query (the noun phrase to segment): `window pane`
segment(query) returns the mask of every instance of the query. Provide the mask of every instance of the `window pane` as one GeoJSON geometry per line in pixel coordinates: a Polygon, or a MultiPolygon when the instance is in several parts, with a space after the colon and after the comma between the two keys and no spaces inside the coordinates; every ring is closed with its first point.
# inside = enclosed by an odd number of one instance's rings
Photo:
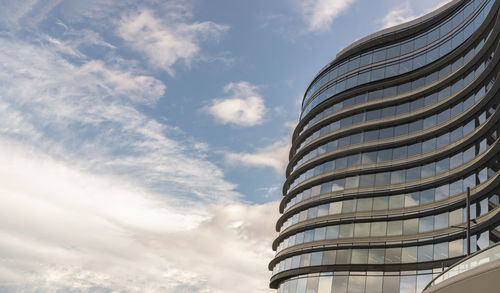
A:
{"type": "Polygon", "coordinates": [[[359,184],[359,176],[354,176],[352,177],[347,177],[346,180],[345,187],[346,189],[353,188],[358,188],[359,184]]]}
{"type": "Polygon", "coordinates": [[[384,172],[382,173],[377,173],[375,177],[375,184],[376,186],[380,186],[389,185],[390,183],[390,172],[384,172]]]}
{"type": "Polygon", "coordinates": [[[433,255],[433,245],[432,244],[430,245],[419,246],[418,248],[418,262],[432,261],[433,255]]]}
{"type": "Polygon", "coordinates": [[[387,248],[386,251],[386,263],[390,264],[393,263],[401,263],[401,257],[402,249],[400,248],[387,248]]]}
{"type": "Polygon", "coordinates": [[[372,206],[373,200],[372,198],[359,198],[357,204],[357,211],[361,211],[359,212],[366,211],[370,211],[372,210],[372,206]]]}
{"type": "Polygon", "coordinates": [[[306,293],[316,293],[318,289],[318,285],[319,277],[308,277],[307,282],[307,286],[306,293]]]}
{"type": "Polygon", "coordinates": [[[417,262],[417,247],[403,247],[402,250],[402,262],[405,263],[413,263],[417,262]]]}
{"type": "Polygon", "coordinates": [[[339,237],[342,238],[349,238],[353,237],[353,224],[342,224],[341,226],[340,224],[340,228],[339,237]]]}
{"type": "Polygon", "coordinates": [[[337,226],[328,226],[326,230],[326,239],[337,239],[339,234],[339,227],[337,226]]]}
{"type": "Polygon", "coordinates": [[[389,209],[399,209],[404,207],[404,195],[403,194],[399,195],[389,196],[389,209]]]}
{"type": "Polygon", "coordinates": [[[437,215],[433,216],[435,217],[434,223],[435,221],[435,230],[446,228],[448,227],[448,217],[449,219],[448,213],[445,213],[437,215]]]}
{"type": "Polygon", "coordinates": [[[350,258],[351,252],[351,250],[347,249],[337,250],[336,264],[347,264],[350,262],[351,256],[350,258]]]}
{"type": "Polygon", "coordinates": [[[362,155],[362,164],[368,164],[375,163],[376,161],[377,156],[377,152],[375,150],[374,152],[370,152],[364,153],[362,155]]]}
{"type": "Polygon", "coordinates": [[[378,249],[369,249],[368,265],[369,264],[384,264],[385,249],[381,248],[376,248],[378,249]]]}
{"type": "Polygon", "coordinates": [[[435,189],[429,189],[420,192],[420,204],[425,204],[434,202],[435,195],[434,190],[435,189]]]}
{"type": "Polygon", "coordinates": [[[415,206],[419,204],[420,195],[419,192],[415,192],[411,193],[405,194],[405,200],[404,207],[410,207],[415,206]]]}
{"type": "Polygon", "coordinates": [[[318,291],[316,292],[321,293],[330,293],[331,291],[332,282],[333,276],[322,276],[319,278],[318,291]]]}
{"type": "Polygon", "coordinates": [[[399,293],[400,289],[400,283],[399,276],[384,276],[383,288],[383,292],[386,293],[399,293]]]}
{"type": "Polygon", "coordinates": [[[325,265],[331,265],[335,264],[336,252],[335,250],[331,251],[324,251],[323,254],[322,264],[325,265]]]}
{"type": "Polygon", "coordinates": [[[355,224],[354,233],[354,237],[369,237],[370,229],[370,223],[357,223],[355,224]]]}
{"type": "Polygon", "coordinates": [[[413,276],[401,276],[400,283],[400,293],[415,293],[416,287],[416,275],[411,275],[413,276]]]}
{"type": "Polygon", "coordinates": [[[332,293],[345,293],[347,292],[347,288],[348,276],[342,275],[337,275],[335,274],[333,278],[333,280],[332,293]]]}
{"type": "Polygon", "coordinates": [[[387,196],[382,196],[384,197],[378,197],[374,198],[373,209],[374,210],[387,210],[388,208],[389,201],[387,196]]]}
{"type": "Polygon", "coordinates": [[[365,291],[365,283],[366,277],[364,276],[350,276],[349,279],[349,293],[364,293],[365,291]]]}
{"type": "Polygon", "coordinates": [[[387,222],[374,222],[372,223],[371,224],[371,231],[370,236],[373,237],[379,237],[386,236],[387,224],[387,222]]]}
{"type": "Polygon", "coordinates": [[[368,249],[354,249],[352,250],[351,263],[356,264],[367,264],[368,262],[368,249]]]}
{"type": "Polygon", "coordinates": [[[367,291],[365,292],[376,293],[382,293],[383,276],[367,276],[366,279],[366,285],[367,291]]]}
{"type": "Polygon", "coordinates": [[[369,174],[365,175],[361,175],[360,178],[360,187],[373,187],[375,182],[375,175],[373,174],[369,174]]]}
{"type": "Polygon", "coordinates": [[[435,191],[435,201],[443,200],[449,197],[449,185],[447,184],[436,188],[435,191]]]}
{"type": "Polygon", "coordinates": [[[446,242],[442,243],[440,243],[434,244],[434,260],[438,260],[448,258],[448,243],[446,242]]]}
{"type": "Polygon", "coordinates": [[[426,232],[433,231],[434,227],[434,217],[432,216],[428,216],[419,219],[419,232],[421,233],[426,232]]]}
{"type": "Polygon", "coordinates": [[[387,236],[401,236],[402,234],[402,221],[389,221],[387,224],[387,236]]]}
{"type": "Polygon", "coordinates": [[[417,234],[418,232],[418,219],[409,219],[403,221],[403,234],[406,235],[410,235],[417,234]]]}

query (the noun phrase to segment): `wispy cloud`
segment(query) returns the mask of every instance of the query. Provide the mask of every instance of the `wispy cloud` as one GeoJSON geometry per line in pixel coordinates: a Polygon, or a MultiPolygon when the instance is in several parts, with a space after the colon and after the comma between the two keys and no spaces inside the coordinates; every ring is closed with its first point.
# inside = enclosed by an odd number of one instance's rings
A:
{"type": "Polygon", "coordinates": [[[240,153],[228,152],[224,153],[225,160],[232,165],[241,165],[251,167],[269,167],[279,174],[283,174],[288,162],[288,155],[291,144],[291,139],[292,131],[296,124],[295,122],[290,122],[285,125],[291,130],[289,134],[270,144],[256,149],[254,152],[238,152],[240,153]]]}
{"type": "Polygon", "coordinates": [[[302,0],[296,2],[298,6],[303,19],[307,26],[307,31],[312,32],[328,31],[331,25],[335,18],[347,9],[355,0],[302,0]]]}
{"type": "Polygon", "coordinates": [[[277,202],[261,205],[246,205],[235,203],[201,205],[195,202],[171,200],[164,194],[155,194],[142,187],[117,177],[91,174],[15,143],[1,139],[0,144],[0,245],[0,291],[25,291],[50,292],[61,291],[86,292],[248,292],[249,287],[254,292],[270,292],[264,281],[269,277],[264,267],[273,254],[268,248],[274,235],[273,227],[277,206],[277,202]]]}
{"type": "MultiPolygon", "coordinates": [[[[269,248],[273,236],[277,202],[259,205],[242,202],[234,184],[226,180],[223,170],[208,159],[211,149],[207,143],[183,133],[181,129],[164,123],[146,113],[168,94],[167,84],[157,76],[159,68],[173,75],[177,62],[189,63],[206,56],[200,44],[207,39],[216,40],[227,30],[226,26],[213,23],[191,21],[191,14],[184,2],[168,1],[159,6],[168,21],[157,16],[154,8],[123,7],[124,1],[85,1],[66,3],[69,10],[54,18],[53,12],[63,10],[55,0],[46,9],[37,9],[45,1],[26,1],[24,6],[13,1],[4,6],[0,15],[13,15],[0,23],[2,30],[9,30],[0,36],[0,207],[0,292],[243,292],[270,292],[266,282],[270,276],[265,267],[273,254],[269,248]],[[52,20],[50,30],[39,30],[52,20]],[[139,55],[130,54],[130,47],[139,55]],[[116,37],[117,31],[125,42],[116,37]]],[[[158,4],[153,0],[143,6],[158,4]]]]}
{"type": "Polygon", "coordinates": [[[199,42],[204,39],[211,38],[216,40],[230,27],[209,21],[203,22],[185,23],[182,15],[177,15],[173,18],[177,20],[170,23],[155,15],[150,9],[143,8],[138,11],[125,14],[120,20],[118,24],[118,33],[123,39],[129,43],[132,48],[145,56],[149,62],[150,66],[164,70],[173,76],[174,72],[173,66],[176,62],[181,61],[189,67],[193,60],[200,52],[199,42]]]}
{"type": "Polygon", "coordinates": [[[266,109],[263,99],[259,93],[257,87],[247,82],[242,81],[242,82],[231,83],[227,84],[224,88],[225,97],[213,99],[210,104],[202,109],[204,111],[210,114],[219,122],[223,124],[232,124],[240,126],[254,126],[262,123],[266,109]]]}
{"type": "Polygon", "coordinates": [[[419,17],[423,15],[440,7],[450,1],[443,1],[431,8],[426,10],[421,13],[416,13],[413,8],[410,1],[406,1],[400,5],[395,7],[391,10],[380,20],[381,28],[386,28],[394,26],[410,21],[419,17]]]}

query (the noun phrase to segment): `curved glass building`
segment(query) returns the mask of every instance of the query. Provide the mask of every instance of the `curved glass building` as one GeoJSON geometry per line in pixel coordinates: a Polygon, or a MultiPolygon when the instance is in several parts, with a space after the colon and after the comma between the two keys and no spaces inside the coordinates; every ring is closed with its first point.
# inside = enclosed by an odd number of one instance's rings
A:
{"type": "Polygon", "coordinates": [[[467,252],[466,229],[466,189],[470,190],[471,238],[471,252],[482,249],[500,240],[500,147],[499,74],[500,0],[455,0],[435,11],[411,22],[378,32],[356,42],[345,49],[314,78],[304,96],[300,121],[294,132],[280,209],[281,216],[276,224],[278,235],[273,244],[276,255],[269,265],[272,275],[269,286],[281,293],[421,292],[434,276],[464,257],[467,252]]]}

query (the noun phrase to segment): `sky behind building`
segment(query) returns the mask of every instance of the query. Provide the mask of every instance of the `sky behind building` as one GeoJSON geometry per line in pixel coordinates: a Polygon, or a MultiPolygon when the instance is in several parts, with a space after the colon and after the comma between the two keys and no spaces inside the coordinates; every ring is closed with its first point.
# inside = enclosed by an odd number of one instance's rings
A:
{"type": "Polygon", "coordinates": [[[267,264],[273,255],[270,244],[273,238],[291,133],[298,119],[302,96],[312,77],[344,47],[354,41],[380,29],[410,20],[440,6],[436,1],[357,0],[203,1],[7,1],[0,0],[0,199],[0,292],[7,292],[150,292],[269,292],[267,264]]]}

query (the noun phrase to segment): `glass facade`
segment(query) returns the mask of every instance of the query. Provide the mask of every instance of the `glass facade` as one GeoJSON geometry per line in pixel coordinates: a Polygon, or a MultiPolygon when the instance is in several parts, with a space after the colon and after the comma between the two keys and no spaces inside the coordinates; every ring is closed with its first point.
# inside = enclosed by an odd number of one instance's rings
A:
{"type": "Polygon", "coordinates": [[[270,287],[281,293],[354,292],[404,292],[419,293],[445,268],[460,260],[468,252],[464,229],[467,220],[466,197],[470,189],[471,251],[481,250],[500,240],[500,120],[499,63],[500,1],[492,0],[459,1],[411,26],[366,40],[343,51],[316,76],[304,95],[300,122],[295,129],[280,209],[281,215],[276,224],[278,235],[272,245],[277,254],[268,266],[272,272],[270,287]]]}

